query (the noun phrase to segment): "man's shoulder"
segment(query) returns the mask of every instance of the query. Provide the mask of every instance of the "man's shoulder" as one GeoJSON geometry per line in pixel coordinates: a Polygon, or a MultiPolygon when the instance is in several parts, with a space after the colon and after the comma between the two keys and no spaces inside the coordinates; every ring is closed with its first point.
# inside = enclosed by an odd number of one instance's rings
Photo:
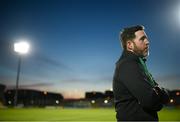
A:
{"type": "Polygon", "coordinates": [[[125,65],[134,64],[138,64],[139,63],[139,59],[138,58],[130,57],[123,58],[121,57],[116,63],[116,65],[125,65]]]}
{"type": "Polygon", "coordinates": [[[139,56],[138,56],[134,53],[130,51],[125,50],[123,51],[121,56],[117,62],[117,64],[121,64],[124,63],[122,64],[126,63],[130,63],[139,62],[139,56]]]}

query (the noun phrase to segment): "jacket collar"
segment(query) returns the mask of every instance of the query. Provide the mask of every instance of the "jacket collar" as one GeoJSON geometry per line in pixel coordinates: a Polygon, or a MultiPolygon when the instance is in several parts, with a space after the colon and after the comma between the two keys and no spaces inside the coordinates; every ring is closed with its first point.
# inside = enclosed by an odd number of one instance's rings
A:
{"type": "Polygon", "coordinates": [[[140,57],[141,58],[142,58],[144,62],[146,62],[146,58],[143,58],[130,51],[124,50],[122,54],[121,58],[127,58],[132,59],[138,61],[140,57]]]}

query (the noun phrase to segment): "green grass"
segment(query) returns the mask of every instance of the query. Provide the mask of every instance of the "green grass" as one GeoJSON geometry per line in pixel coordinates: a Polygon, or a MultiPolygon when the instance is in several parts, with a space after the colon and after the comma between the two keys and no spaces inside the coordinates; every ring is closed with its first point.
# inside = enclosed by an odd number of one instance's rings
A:
{"type": "MultiPolygon", "coordinates": [[[[116,121],[115,117],[115,113],[114,109],[61,109],[63,108],[49,109],[31,108],[27,109],[23,108],[21,108],[16,109],[0,109],[0,121],[42,121],[84,121],[94,121],[98,122],[103,121],[110,121],[114,122],[116,121]]],[[[158,113],[161,121],[163,120],[172,121],[180,121],[180,109],[164,109],[160,112],[158,113]]]]}
{"type": "Polygon", "coordinates": [[[177,109],[173,108],[166,109],[168,108],[164,109],[159,112],[158,111],[159,119],[162,121],[180,121],[180,108],[178,109],[179,108],[175,108],[177,109]]]}
{"type": "Polygon", "coordinates": [[[1,109],[0,112],[0,120],[17,120],[21,121],[25,120],[34,121],[34,120],[39,121],[103,121],[105,120],[110,121],[115,120],[115,114],[114,109],[5,109],[1,109]]]}

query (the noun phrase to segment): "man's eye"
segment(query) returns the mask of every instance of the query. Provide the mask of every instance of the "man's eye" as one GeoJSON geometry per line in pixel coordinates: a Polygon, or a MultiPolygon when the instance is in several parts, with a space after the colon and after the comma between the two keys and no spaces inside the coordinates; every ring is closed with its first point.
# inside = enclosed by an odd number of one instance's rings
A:
{"type": "Polygon", "coordinates": [[[143,41],[148,37],[145,36],[140,39],[142,41],[143,41]]]}
{"type": "Polygon", "coordinates": [[[144,41],[144,39],[140,39],[140,41],[144,41]]]}

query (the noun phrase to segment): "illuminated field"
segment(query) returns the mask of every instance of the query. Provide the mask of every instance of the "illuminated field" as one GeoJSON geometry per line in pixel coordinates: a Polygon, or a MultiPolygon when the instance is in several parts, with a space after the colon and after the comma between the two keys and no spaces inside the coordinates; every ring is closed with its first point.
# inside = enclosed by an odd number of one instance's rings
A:
{"type": "MultiPolygon", "coordinates": [[[[114,109],[64,109],[60,108],[52,109],[54,108],[48,109],[30,108],[26,109],[0,109],[0,121],[23,121],[72,121],[94,121],[98,122],[103,121],[116,121],[114,109]]],[[[180,109],[163,109],[160,113],[159,111],[159,116],[160,120],[176,121],[180,121],[180,109]]]]}

